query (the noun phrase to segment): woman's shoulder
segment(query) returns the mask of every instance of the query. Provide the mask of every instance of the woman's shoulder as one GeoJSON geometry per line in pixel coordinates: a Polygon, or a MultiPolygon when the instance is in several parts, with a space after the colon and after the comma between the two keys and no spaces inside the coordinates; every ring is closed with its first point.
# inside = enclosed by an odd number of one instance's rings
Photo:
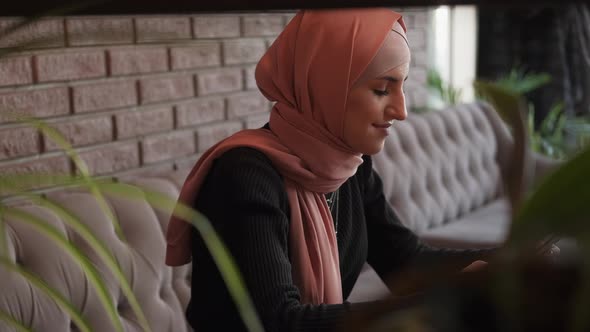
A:
{"type": "Polygon", "coordinates": [[[280,182],[282,185],[282,177],[277,168],[275,168],[268,156],[259,150],[249,147],[237,147],[229,150],[220,155],[213,163],[210,175],[216,178],[222,178],[226,181],[245,183],[247,184],[253,181],[272,182],[280,182]]]}

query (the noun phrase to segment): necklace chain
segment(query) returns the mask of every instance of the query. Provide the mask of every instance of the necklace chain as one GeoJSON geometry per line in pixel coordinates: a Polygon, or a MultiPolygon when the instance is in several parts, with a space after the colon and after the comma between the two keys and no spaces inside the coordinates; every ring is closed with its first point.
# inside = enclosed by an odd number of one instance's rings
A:
{"type": "Polygon", "coordinates": [[[338,230],[338,214],[339,190],[335,190],[337,191],[330,193],[329,198],[327,194],[326,196],[326,200],[330,211],[333,217],[334,222],[335,226],[335,233],[337,236],[338,230]]]}

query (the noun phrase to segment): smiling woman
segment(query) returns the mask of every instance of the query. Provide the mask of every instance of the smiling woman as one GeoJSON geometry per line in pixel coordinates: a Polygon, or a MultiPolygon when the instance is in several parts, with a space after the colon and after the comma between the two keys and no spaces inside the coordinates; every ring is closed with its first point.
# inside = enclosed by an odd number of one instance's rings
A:
{"type": "Polygon", "coordinates": [[[372,155],[378,153],[383,147],[385,138],[389,133],[389,128],[395,120],[401,121],[407,117],[407,113],[403,85],[408,76],[411,58],[409,46],[405,34],[405,28],[397,21],[385,38],[382,45],[361,76],[354,84],[348,93],[344,115],[343,132],[343,140],[351,149],[366,155],[372,155]]]}
{"type": "MultiPolygon", "coordinates": [[[[263,128],[239,132],[208,150],[193,168],[182,189],[179,201],[192,205],[209,219],[234,256],[266,331],[332,331],[348,313],[363,307],[345,302],[366,261],[383,279],[406,268],[450,261],[457,272],[477,259],[486,259],[494,250],[447,250],[431,248],[421,243],[416,235],[402,225],[384,197],[381,180],[373,170],[370,155],[379,152],[394,120],[405,120],[406,112],[403,82],[408,76],[410,57],[404,22],[400,14],[387,9],[341,9],[319,11],[307,10],[297,13],[261,59],[256,69],[256,82],[262,93],[275,104],[268,123],[263,128]]],[[[240,330],[244,328],[215,264],[197,232],[181,219],[172,218],[167,231],[167,264],[182,265],[193,261],[191,300],[186,313],[189,323],[198,331],[240,330]]]]}

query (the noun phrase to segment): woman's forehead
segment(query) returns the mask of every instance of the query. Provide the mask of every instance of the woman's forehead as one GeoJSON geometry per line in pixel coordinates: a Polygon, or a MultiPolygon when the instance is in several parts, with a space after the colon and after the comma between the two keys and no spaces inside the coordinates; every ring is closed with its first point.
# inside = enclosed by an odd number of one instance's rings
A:
{"type": "Polygon", "coordinates": [[[410,50],[404,34],[403,34],[398,31],[391,30],[387,35],[382,45],[355,84],[361,83],[368,80],[374,79],[387,72],[395,69],[398,70],[403,70],[404,64],[409,64],[411,59],[410,50]]]}

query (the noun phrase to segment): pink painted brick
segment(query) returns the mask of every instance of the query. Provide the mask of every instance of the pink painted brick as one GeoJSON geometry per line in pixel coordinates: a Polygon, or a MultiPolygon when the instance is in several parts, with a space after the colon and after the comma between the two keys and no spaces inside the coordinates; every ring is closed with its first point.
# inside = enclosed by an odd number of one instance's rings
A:
{"type": "Polygon", "coordinates": [[[216,98],[201,98],[177,105],[176,110],[177,123],[179,127],[187,127],[210,122],[223,120],[225,117],[225,101],[220,97],[216,98]]]}
{"type": "Polygon", "coordinates": [[[265,45],[266,49],[270,48],[270,47],[274,42],[276,39],[276,37],[267,37],[269,38],[265,38],[265,45]]]}
{"type": "Polygon", "coordinates": [[[31,58],[28,56],[19,56],[17,57],[0,57],[0,86],[16,85],[23,84],[31,84],[33,81],[31,58]]]}
{"type": "Polygon", "coordinates": [[[136,105],[138,100],[137,96],[137,92],[135,81],[131,80],[116,80],[102,83],[78,85],[73,87],[73,101],[74,109],[76,113],[88,112],[136,105]]]}
{"type": "Polygon", "coordinates": [[[137,47],[131,47],[115,48],[108,50],[108,61],[111,75],[120,75],[144,73],[168,71],[168,54],[166,48],[162,47],[147,47],[139,46],[137,47]]]}
{"type": "Polygon", "coordinates": [[[193,131],[181,131],[179,132],[173,132],[165,134],[146,138],[141,142],[143,157],[143,163],[147,164],[167,160],[174,159],[178,157],[185,156],[195,153],[195,137],[193,131]]]}
{"type": "Polygon", "coordinates": [[[136,168],[139,166],[139,151],[137,142],[125,142],[123,143],[114,143],[105,145],[92,149],[79,152],[80,157],[85,161],[91,175],[105,174],[136,168]]]}
{"type": "Polygon", "coordinates": [[[243,81],[241,68],[225,68],[223,69],[219,69],[203,71],[197,74],[197,92],[199,96],[202,96],[211,94],[229,92],[242,90],[243,81]]]}
{"type": "Polygon", "coordinates": [[[13,128],[0,130],[0,159],[6,159],[31,155],[39,153],[40,149],[39,134],[35,128],[27,127],[19,127],[17,128],[13,128]]]}
{"type": "Polygon", "coordinates": [[[63,53],[52,53],[36,55],[34,61],[36,67],[38,80],[40,82],[70,80],[94,78],[106,76],[105,56],[103,51],[97,50],[91,51],[79,51],[63,53]]]}
{"type": "Polygon", "coordinates": [[[174,172],[174,163],[170,162],[169,163],[159,164],[152,165],[134,169],[116,174],[116,178],[122,182],[132,182],[138,178],[153,177],[160,176],[164,174],[169,174],[174,172]]]}
{"type": "MultiPolygon", "coordinates": [[[[62,134],[65,139],[74,147],[108,142],[113,140],[113,125],[111,116],[100,116],[102,117],[83,118],[79,119],[73,118],[63,122],[55,123],[51,124],[52,127],[62,134]]],[[[43,134],[43,136],[46,151],[63,149],[49,137],[43,134]]]]}
{"type": "MultiPolygon", "coordinates": [[[[415,67],[427,67],[428,65],[428,58],[426,50],[420,50],[413,52],[411,56],[412,58],[412,66],[415,67]]],[[[412,75],[411,71],[410,73],[410,77],[412,75]]]]}
{"type": "Polygon", "coordinates": [[[242,23],[243,35],[246,37],[271,36],[280,34],[284,26],[284,19],[282,15],[273,15],[262,14],[258,15],[246,16],[242,17],[242,23]]]}
{"type": "Polygon", "coordinates": [[[197,151],[202,152],[206,150],[210,147],[227,137],[236,132],[244,128],[241,122],[233,121],[223,123],[204,126],[200,128],[196,131],[197,137],[197,151]]]}
{"type": "Polygon", "coordinates": [[[257,63],[266,51],[265,39],[247,39],[239,39],[224,41],[223,44],[223,50],[224,64],[228,65],[237,64],[257,63]]]}
{"type": "Polygon", "coordinates": [[[33,173],[40,174],[70,174],[71,170],[69,159],[63,155],[57,155],[59,156],[42,157],[33,159],[29,158],[21,160],[17,160],[0,164],[0,175],[17,174],[29,174],[33,173]]]}
{"type": "Polygon", "coordinates": [[[426,31],[423,29],[413,29],[407,31],[407,36],[410,47],[412,51],[412,52],[420,50],[426,47],[426,31]]]}
{"type": "MultiPolygon", "coordinates": [[[[0,38],[0,48],[19,46],[29,48],[62,47],[65,46],[65,39],[62,19],[44,19],[20,28],[16,31],[0,38]]],[[[6,30],[21,21],[18,19],[4,18],[0,20],[0,32],[6,30]]]]}
{"type": "Polygon", "coordinates": [[[140,99],[142,104],[152,103],[154,102],[178,99],[193,97],[194,95],[193,77],[188,75],[176,75],[178,76],[157,77],[153,77],[142,79],[140,82],[140,99]]]}
{"type": "Polygon", "coordinates": [[[202,42],[190,46],[172,47],[170,50],[171,62],[173,70],[197,68],[216,66],[221,65],[221,49],[219,43],[213,42],[202,42]]]}
{"type": "Polygon", "coordinates": [[[257,84],[255,78],[255,72],[256,66],[249,66],[251,67],[244,68],[245,84],[247,90],[251,90],[258,89],[257,84]]]}
{"type": "Polygon", "coordinates": [[[40,117],[40,118],[68,114],[70,110],[69,107],[68,87],[58,87],[54,88],[25,91],[17,91],[0,94],[0,122],[15,121],[15,115],[21,116],[40,117]]]}
{"type": "Polygon", "coordinates": [[[191,26],[189,17],[141,17],[135,19],[137,38],[137,42],[158,41],[184,39],[191,39],[191,26]]]}
{"type": "Polygon", "coordinates": [[[269,120],[270,112],[265,112],[267,113],[264,113],[248,116],[244,119],[244,124],[245,128],[250,129],[256,129],[261,127],[265,125],[269,120]]]}
{"type": "Polygon", "coordinates": [[[188,170],[192,169],[197,162],[201,157],[203,153],[198,153],[200,154],[195,154],[175,161],[175,169],[178,170],[188,170]]]}
{"type": "Polygon", "coordinates": [[[208,15],[206,16],[197,16],[193,18],[193,28],[195,38],[217,38],[240,37],[240,25],[239,16],[228,16],[208,15]]]}
{"type": "Polygon", "coordinates": [[[124,111],[115,115],[116,127],[116,134],[118,139],[140,136],[142,135],[164,131],[172,130],[174,125],[172,107],[167,106],[153,109],[143,109],[136,111],[124,111]]]}
{"type": "Polygon", "coordinates": [[[296,14],[292,13],[290,14],[285,14],[284,17],[284,24],[286,27],[291,20],[292,20],[295,15],[296,14]]]}
{"type": "Polygon", "coordinates": [[[134,36],[133,33],[133,23],[131,18],[101,17],[86,17],[82,18],[70,18],[66,19],[66,29],[68,37],[68,43],[75,46],[86,45],[99,45],[114,44],[133,43],[134,36]]]}
{"type": "Polygon", "coordinates": [[[256,91],[251,91],[232,95],[226,98],[228,102],[227,111],[227,119],[233,119],[250,115],[269,111],[269,102],[260,92],[256,91]]]}

